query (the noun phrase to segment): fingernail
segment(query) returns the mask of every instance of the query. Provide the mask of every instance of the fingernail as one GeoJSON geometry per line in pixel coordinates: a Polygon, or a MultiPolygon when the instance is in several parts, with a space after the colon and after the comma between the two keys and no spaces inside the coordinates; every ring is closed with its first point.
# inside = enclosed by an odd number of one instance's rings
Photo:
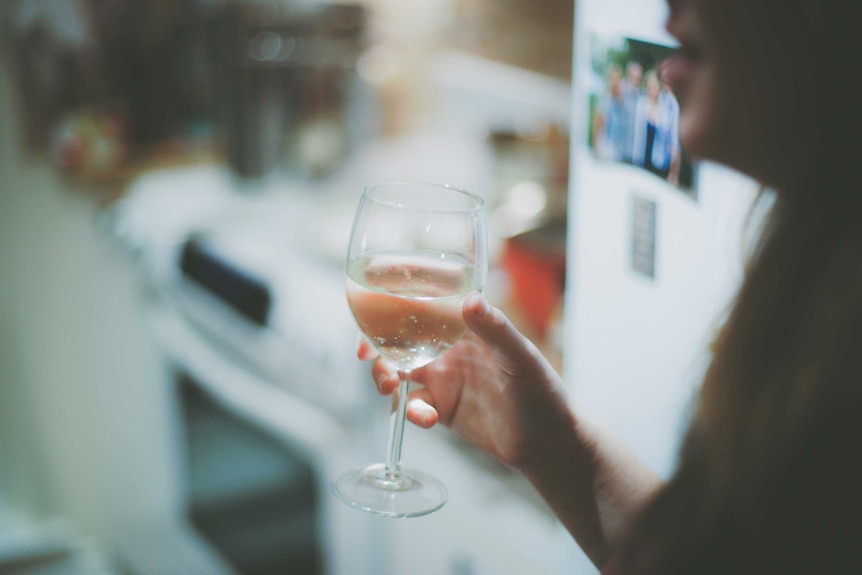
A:
{"type": "Polygon", "coordinates": [[[378,390],[382,390],[383,385],[386,381],[388,376],[385,374],[381,374],[377,376],[376,375],[375,381],[376,387],[377,385],[378,390]]]}
{"type": "Polygon", "coordinates": [[[420,400],[414,400],[411,407],[415,410],[419,412],[423,425],[427,425],[435,413],[433,408],[425,402],[420,400]]]}

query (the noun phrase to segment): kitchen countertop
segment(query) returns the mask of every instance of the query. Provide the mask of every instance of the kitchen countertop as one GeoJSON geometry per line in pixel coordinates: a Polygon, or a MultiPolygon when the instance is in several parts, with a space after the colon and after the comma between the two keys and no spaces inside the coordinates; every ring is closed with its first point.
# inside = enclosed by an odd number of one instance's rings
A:
{"type": "MultiPolygon", "coordinates": [[[[427,156],[433,150],[449,150],[449,159],[437,153],[435,163],[447,164],[438,181],[480,191],[490,180],[490,158],[482,147],[447,141],[445,135],[411,141],[382,142],[354,158],[353,164],[326,181],[314,182],[298,180],[276,173],[265,179],[253,182],[237,180],[223,164],[205,163],[147,171],[134,179],[123,195],[106,207],[105,219],[112,234],[133,251],[160,244],[180,244],[190,231],[217,231],[221,236],[242,234],[244,243],[257,242],[268,252],[280,249],[341,274],[354,211],[365,182],[389,179],[433,179],[434,168],[411,159],[427,156]]],[[[493,224],[489,224],[489,239],[492,262],[486,294],[493,303],[504,310],[521,330],[540,347],[554,367],[561,372],[562,360],[556,335],[543,339],[533,330],[521,311],[509,301],[509,280],[497,261],[504,238],[494,236],[493,224]]],[[[169,262],[148,261],[158,276],[168,277],[173,271],[166,268],[169,262]]],[[[278,254],[271,253],[262,257],[278,258],[278,254]]]]}

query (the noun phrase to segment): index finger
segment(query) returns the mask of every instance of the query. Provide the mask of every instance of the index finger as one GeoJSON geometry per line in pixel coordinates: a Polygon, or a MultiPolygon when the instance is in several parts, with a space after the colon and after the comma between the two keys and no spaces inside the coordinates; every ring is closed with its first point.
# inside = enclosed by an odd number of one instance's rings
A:
{"type": "Polygon", "coordinates": [[[356,355],[357,353],[357,358],[363,361],[368,361],[376,359],[379,355],[376,351],[361,334],[358,337],[356,355]]]}

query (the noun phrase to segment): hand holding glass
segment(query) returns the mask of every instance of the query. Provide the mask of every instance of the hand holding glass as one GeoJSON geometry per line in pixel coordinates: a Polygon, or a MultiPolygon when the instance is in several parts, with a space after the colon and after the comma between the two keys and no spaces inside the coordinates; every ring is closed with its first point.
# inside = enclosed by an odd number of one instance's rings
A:
{"type": "Polygon", "coordinates": [[[346,287],[348,302],[361,331],[381,356],[396,368],[401,381],[397,407],[392,415],[386,461],[348,472],[333,483],[334,492],[346,503],[364,511],[390,517],[408,517],[424,515],[441,508],[448,498],[444,484],[428,474],[401,466],[401,454],[410,372],[429,363],[456,343],[466,331],[461,314],[461,305],[468,292],[483,290],[487,274],[487,243],[483,200],[476,195],[447,186],[412,182],[391,182],[370,185],[365,188],[355,216],[348,249],[346,269],[346,287]]]}

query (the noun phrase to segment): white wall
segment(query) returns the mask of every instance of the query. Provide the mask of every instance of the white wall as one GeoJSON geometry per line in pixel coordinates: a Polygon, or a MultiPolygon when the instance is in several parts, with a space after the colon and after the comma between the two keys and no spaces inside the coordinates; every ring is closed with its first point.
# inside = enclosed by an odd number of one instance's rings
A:
{"type": "MultiPolygon", "coordinates": [[[[580,0],[576,14],[569,245],[565,369],[575,403],[621,437],[649,465],[665,478],[672,473],[679,441],[687,423],[691,403],[708,357],[707,347],[716,325],[740,281],[743,260],[742,227],[757,188],[753,183],[730,170],[702,163],[698,180],[699,197],[696,201],[665,182],[635,167],[597,162],[587,147],[589,40],[592,33],[610,34],[673,45],[663,28],[666,8],[663,0],[580,0]],[[638,274],[630,268],[632,198],[636,196],[657,202],[657,215],[655,280],[638,274]]],[[[576,572],[596,572],[584,555],[576,572]]]]}
{"type": "Polygon", "coordinates": [[[84,186],[72,187],[44,160],[29,157],[19,148],[16,105],[6,68],[0,65],[0,516],[11,507],[39,521],[60,519],[79,534],[97,539],[111,535],[123,518],[146,518],[165,509],[153,505],[170,485],[167,469],[153,467],[149,462],[163,460],[153,454],[169,448],[168,424],[164,410],[167,390],[159,386],[159,365],[141,318],[140,288],[128,259],[98,230],[99,207],[84,186]]]}

